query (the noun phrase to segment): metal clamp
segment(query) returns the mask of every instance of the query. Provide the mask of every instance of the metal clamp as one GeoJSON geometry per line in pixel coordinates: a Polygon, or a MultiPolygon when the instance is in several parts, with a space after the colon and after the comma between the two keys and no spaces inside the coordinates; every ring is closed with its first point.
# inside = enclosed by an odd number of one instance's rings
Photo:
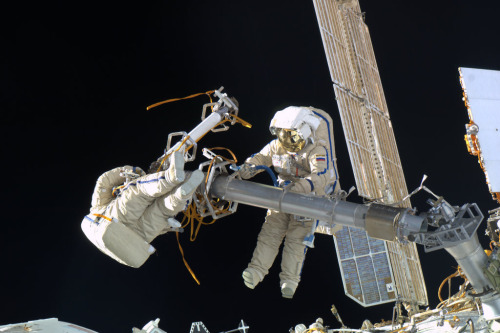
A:
{"type": "MultiPolygon", "coordinates": [[[[221,93],[224,88],[225,87],[221,87],[213,93],[220,99],[216,102],[208,103],[203,105],[202,115],[201,119],[204,120],[206,117],[208,107],[211,107],[213,112],[217,112],[225,117],[233,126],[236,122],[236,118],[230,116],[237,116],[239,109],[237,105],[228,97],[226,93],[221,93]]],[[[219,132],[226,131],[230,128],[222,123],[220,127],[211,129],[212,132],[219,132]]]]}
{"type": "Polygon", "coordinates": [[[178,132],[170,133],[168,137],[167,144],[165,151],[165,155],[171,148],[172,138],[176,136],[182,136],[182,139],[178,142],[182,142],[186,139],[184,146],[192,146],[192,151],[191,155],[187,149],[186,149],[184,153],[184,160],[187,162],[192,161],[195,159],[197,148],[197,142],[193,140],[193,139],[189,137],[188,133],[187,133],[183,131],[182,132],[178,132]]]}
{"type": "Polygon", "coordinates": [[[206,181],[203,192],[203,200],[198,199],[195,195],[194,201],[195,200],[198,210],[198,214],[203,217],[211,215],[215,219],[219,219],[234,213],[237,209],[238,203],[234,202],[228,202],[229,206],[224,212],[214,209],[211,203],[211,198],[209,198],[208,194],[214,180],[221,173],[228,174],[226,167],[228,165],[232,162],[223,161],[212,152],[206,148],[202,150],[204,156],[210,159],[210,161],[204,162],[199,165],[199,170],[203,170],[203,168],[209,166],[211,163],[212,165],[206,181]],[[212,159],[216,158],[220,160],[220,162],[212,163],[212,159]]]}

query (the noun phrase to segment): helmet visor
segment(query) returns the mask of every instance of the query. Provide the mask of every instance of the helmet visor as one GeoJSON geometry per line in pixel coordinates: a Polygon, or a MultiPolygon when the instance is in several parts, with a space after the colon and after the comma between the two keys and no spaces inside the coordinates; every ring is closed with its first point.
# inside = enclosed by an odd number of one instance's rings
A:
{"type": "Polygon", "coordinates": [[[294,130],[284,129],[279,129],[277,132],[278,139],[282,146],[288,151],[293,152],[297,152],[301,150],[305,145],[305,141],[302,137],[298,132],[294,130]]]}

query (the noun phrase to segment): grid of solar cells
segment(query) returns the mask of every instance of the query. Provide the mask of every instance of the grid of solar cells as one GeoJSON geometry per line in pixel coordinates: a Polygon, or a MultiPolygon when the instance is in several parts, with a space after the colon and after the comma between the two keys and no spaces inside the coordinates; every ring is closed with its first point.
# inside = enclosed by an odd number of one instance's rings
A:
{"type": "Polygon", "coordinates": [[[389,266],[388,258],[386,253],[377,253],[372,256],[373,263],[375,270],[375,274],[378,278],[378,282],[377,280],[380,295],[381,297],[381,301],[387,301],[395,297],[394,288],[392,281],[391,272],[389,266]],[[388,283],[390,289],[388,291],[388,283]],[[392,292],[392,296],[388,293],[392,292]]]}
{"type": "Polygon", "coordinates": [[[393,280],[389,264],[388,254],[385,245],[384,241],[374,239],[367,236],[365,231],[355,228],[345,227],[336,234],[335,241],[336,250],[340,261],[341,272],[346,294],[364,306],[374,305],[395,300],[396,296],[395,292],[388,289],[393,289],[393,280]]]}
{"type": "Polygon", "coordinates": [[[343,227],[343,229],[336,233],[336,235],[334,238],[336,242],[337,246],[338,257],[341,260],[352,258],[354,255],[353,249],[351,245],[351,239],[349,229],[348,227],[343,227]]]}
{"type": "Polygon", "coordinates": [[[354,252],[356,256],[360,256],[367,255],[370,253],[369,243],[368,240],[368,236],[364,230],[353,228],[348,228],[351,230],[349,230],[351,234],[351,240],[354,252]]]}
{"type": "Polygon", "coordinates": [[[370,249],[370,252],[374,253],[387,251],[386,250],[385,245],[385,242],[381,240],[368,237],[370,249]]]}
{"type": "Polygon", "coordinates": [[[373,263],[370,256],[363,256],[358,258],[357,258],[356,262],[358,267],[358,270],[362,287],[364,299],[365,303],[370,304],[377,302],[380,300],[378,287],[377,283],[377,279],[373,265],[373,263]]]}
{"type": "Polygon", "coordinates": [[[356,265],[355,260],[351,259],[347,260],[341,262],[342,275],[345,287],[347,294],[353,297],[360,302],[363,302],[361,286],[359,279],[358,271],[356,265]]]}

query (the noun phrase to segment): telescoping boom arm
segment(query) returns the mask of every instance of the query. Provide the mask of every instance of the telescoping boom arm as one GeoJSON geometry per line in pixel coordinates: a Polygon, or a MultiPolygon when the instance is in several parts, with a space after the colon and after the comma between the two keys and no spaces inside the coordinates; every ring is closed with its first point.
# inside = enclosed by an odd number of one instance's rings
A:
{"type": "MultiPolygon", "coordinates": [[[[329,197],[321,197],[290,192],[285,189],[247,181],[223,174],[214,177],[206,189],[210,195],[224,200],[277,211],[318,220],[329,227],[335,224],[363,229],[371,237],[391,241],[406,242],[410,241],[423,245],[426,252],[443,249],[453,256],[475,291],[470,296],[480,298],[484,315],[487,320],[500,319],[500,285],[491,280],[484,272],[486,268],[491,271],[491,267],[496,267],[488,258],[478,240],[477,229],[484,217],[475,204],[466,204],[461,207],[452,206],[441,197],[437,197],[436,201],[429,200],[432,206],[429,211],[420,215],[412,215],[409,209],[378,204],[364,205],[329,197]],[[427,229],[433,226],[434,230],[427,229]]],[[[500,276],[499,272],[494,276],[500,276]]]]}
{"type": "Polygon", "coordinates": [[[222,93],[223,87],[213,92],[218,101],[203,105],[202,122],[188,133],[184,132],[175,132],[169,134],[168,139],[167,146],[163,155],[156,160],[165,170],[168,166],[168,163],[163,163],[167,157],[175,151],[180,150],[185,151],[185,161],[193,161],[196,156],[197,143],[204,135],[210,131],[217,132],[229,129],[224,123],[229,121],[232,125],[239,122],[248,128],[252,126],[237,116],[239,110],[235,99],[228,97],[226,93],[222,93]],[[183,137],[179,141],[172,146],[173,138],[179,136],[183,137]],[[206,116],[208,106],[212,111],[211,115],[206,116]],[[191,153],[187,153],[191,147],[193,148],[191,153]]]}
{"type": "Polygon", "coordinates": [[[269,209],[295,215],[319,220],[329,225],[336,224],[364,229],[372,237],[391,241],[406,236],[410,233],[422,231],[423,218],[409,214],[409,209],[399,208],[375,204],[368,206],[326,197],[320,197],[290,192],[285,189],[238,179],[225,175],[220,175],[214,179],[209,191],[210,195],[226,200],[257,207],[269,209]],[[405,225],[406,229],[398,232],[397,225],[405,225]]]}

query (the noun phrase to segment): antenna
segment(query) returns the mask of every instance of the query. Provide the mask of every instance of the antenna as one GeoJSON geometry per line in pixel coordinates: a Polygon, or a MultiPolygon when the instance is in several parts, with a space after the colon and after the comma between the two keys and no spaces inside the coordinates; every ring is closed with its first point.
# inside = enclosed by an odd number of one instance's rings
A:
{"type": "Polygon", "coordinates": [[[242,320],[241,320],[239,325],[237,329],[234,329],[229,331],[221,332],[222,333],[240,332],[241,333],[248,333],[249,326],[242,320]]]}

